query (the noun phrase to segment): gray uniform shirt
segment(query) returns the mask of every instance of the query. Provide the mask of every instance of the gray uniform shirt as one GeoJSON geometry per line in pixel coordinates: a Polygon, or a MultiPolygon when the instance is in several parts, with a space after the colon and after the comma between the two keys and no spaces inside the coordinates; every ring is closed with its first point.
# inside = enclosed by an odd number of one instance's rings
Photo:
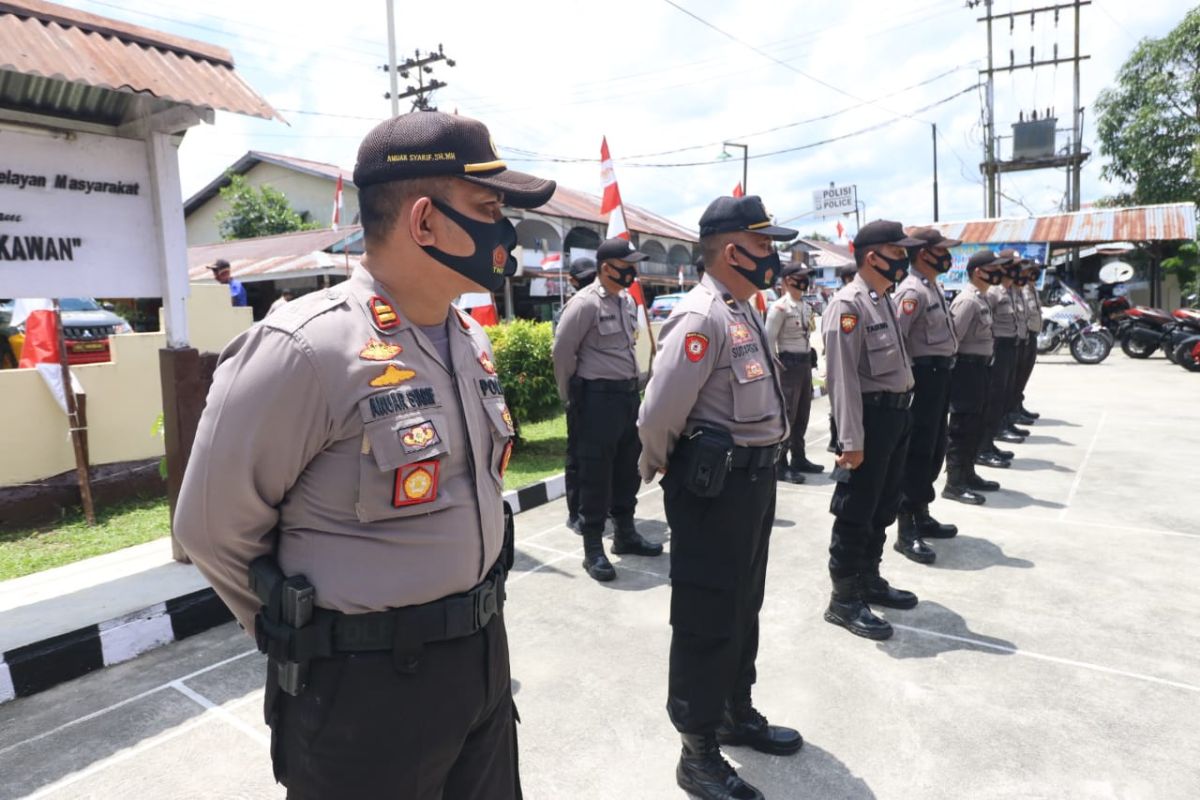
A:
{"type": "Polygon", "coordinates": [[[822,332],[825,345],[827,386],[842,451],[863,450],[865,440],[862,419],[862,394],[870,392],[907,392],[913,388],[914,382],[908,353],[889,298],[873,291],[860,274],[836,292],[823,317],[822,332]]]}
{"type": "Polygon", "coordinates": [[[766,331],[768,343],[773,348],[772,352],[789,352],[804,353],[810,350],[809,336],[813,315],[811,309],[804,300],[794,301],[785,289],[784,295],[770,305],[766,320],[766,331]]]}
{"type": "Polygon", "coordinates": [[[560,398],[567,401],[569,381],[573,375],[586,380],[626,380],[638,378],[636,349],[637,310],[633,300],[624,290],[617,295],[610,294],[597,280],[577,293],[564,308],[555,333],[553,356],[555,376],[560,398]]]}
{"type": "Polygon", "coordinates": [[[1035,334],[1041,331],[1043,323],[1041,309],[1042,307],[1035,283],[1029,282],[1022,289],[1022,293],[1025,299],[1025,305],[1027,313],[1026,321],[1028,330],[1035,334]]]}
{"type": "Polygon", "coordinates": [[[991,310],[992,318],[992,332],[994,338],[1015,338],[1017,334],[1017,320],[1012,295],[1008,288],[1001,285],[999,286],[990,286],[986,294],[986,299],[991,310]]]}
{"type": "Polygon", "coordinates": [[[1019,341],[1025,341],[1028,336],[1028,311],[1025,304],[1025,300],[1023,288],[1015,285],[1010,290],[1016,321],[1016,335],[1019,341]]]}
{"type": "Polygon", "coordinates": [[[954,299],[950,307],[955,333],[959,343],[958,353],[963,354],[991,357],[994,349],[991,308],[984,294],[972,284],[968,284],[954,299]]]}
{"type": "Polygon", "coordinates": [[[957,350],[957,340],[950,317],[949,308],[940,285],[936,280],[931,280],[913,271],[897,287],[894,298],[898,324],[911,358],[930,356],[953,356],[957,350]]]}
{"type": "Polygon", "coordinates": [[[502,480],[513,429],[486,335],[476,321],[452,309],[448,327],[450,364],[444,363],[423,333],[406,321],[367,271],[360,267],[347,283],[293,301],[235,339],[223,352],[197,433],[175,514],[175,532],[186,552],[249,631],[259,603],[248,587],[248,565],[255,557],[274,552],[285,575],[305,574],[315,587],[317,606],[355,614],[419,604],[468,590],[481,581],[498,557],[503,543],[502,480]]]}
{"type": "Polygon", "coordinates": [[[679,437],[700,425],[718,426],[728,430],[737,446],[765,446],[780,443],[789,433],[779,381],[780,369],[767,344],[760,315],[750,302],[738,302],[709,274],[677,304],[660,332],[654,367],[639,413],[639,434],[643,448],[638,469],[645,481],[650,481],[660,469],[665,469],[679,437]]]}

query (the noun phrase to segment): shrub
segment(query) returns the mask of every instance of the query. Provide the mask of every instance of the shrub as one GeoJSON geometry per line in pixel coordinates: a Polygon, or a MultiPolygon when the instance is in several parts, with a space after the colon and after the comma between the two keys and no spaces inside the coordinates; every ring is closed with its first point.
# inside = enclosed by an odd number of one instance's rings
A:
{"type": "Polygon", "coordinates": [[[561,414],[562,406],[558,396],[554,375],[552,352],[553,336],[551,323],[526,320],[515,320],[486,328],[493,345],[495,365],[505,390],[505,396],[511,412],[519,422],[533,423],[561,414]]]}

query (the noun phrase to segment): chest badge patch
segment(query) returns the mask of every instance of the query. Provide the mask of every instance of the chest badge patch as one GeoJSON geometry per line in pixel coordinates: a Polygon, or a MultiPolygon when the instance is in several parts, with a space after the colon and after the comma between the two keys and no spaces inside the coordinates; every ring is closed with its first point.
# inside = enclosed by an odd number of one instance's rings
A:
{"type": "Polygon", "coordinates": [[[388,343],[372,338],[366,344],[359,354],[359,359],[370,361],[388,361],[403,352],[402,346],[398,344],[388,343]]]}
{"type": "Polygon", "coordinates": [[[747,379],[754,379],[762,377],[765,373],[764,369],[760,361],[756,359],[748,362],[744,365],[744,372],[747,379]]]}
{"type": "Polygon", "coordinates": [[[686,334],[685,341],[685,354],[689,361],[694,362],[699,362],[706,354],[709,344],[708,337],[703,334],[696,332],[686,334]]]}
{"type": "Polygon", "coordinates": [[[440,437],[435,427],[431,421],[424,421],[399,431],[400,439],[406,454],[411,454],[423,450],[441,442],[440,437]]]}
{"type": "Polygon", "coordinates": [[[754,338],[747,324],[743,322],[735,322],[728,325],[728,332],[731,340],[734,345],[744,344],[749,342],[754,338]]]}
{"type": "Polygon", "coordinates": [[[903,314],[908,315],[914,314],[917,307],[917,300],[914,298],[906,298],[901,301],[901,309],[903,314]]]}
{"type": "Polygon", "coordinates": [[[389,330],[400,325],[400,319],[391,305],[381,297],[375,296],[369,300],[369,306],[376,326],[382,330],[389,330]]]}
{"type": "Polygon", "coordinates": [[[486,352],[481,352],[478,357],[478,360],[484,371],[489,375],[496,375],[496,369],[492,360],[486,352]]]}
{"type": "Polygon", "coordinates": [[[856,314],[844,313],[840,317],[840,327],[843,333],[848,334],[853,332],[857,326],[858,322],[858,318],[856,314]]]}
{"type": "Polygon", "coordinates": [[[510,436],[514,434],[515,429],[512,415],[507,405],[504,405],[501,410],[501,417],[507,427],[508,432],[510,436]]]}
{"type": "Polygon", "coordinates": [[[433,501],[437,498],[439,461],[425,461],[403,466],[397,469],[394,491],[393,507],[401,507],[433,501]]]}
{"type": "Polygon", "coordinates": [[[416,376],[416,372],[410,369],[403,369],[393,364],[389,364],[381,374],[370,381],[370,386],[375,387],[385,387],[398,385],[411,379],[416,376]]]}

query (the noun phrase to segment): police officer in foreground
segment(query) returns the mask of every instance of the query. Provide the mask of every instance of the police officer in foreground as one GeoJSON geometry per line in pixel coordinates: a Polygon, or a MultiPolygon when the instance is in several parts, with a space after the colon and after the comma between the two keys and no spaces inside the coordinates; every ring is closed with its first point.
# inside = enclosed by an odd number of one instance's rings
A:
{"type": "Polygon", "coordinates": [[[910,357],[915,384],[912,408],[912,428],[904,469],[896,550],[917,563],[933,563],[936,554],[921,538],[950,538],[958,533],[957,527],[940,523],[929,514],[929,505],[936,497],[933,484],[941,473],[946,450],[951,376],[954,367],[957,342],[947,301],[937,277],[951,269],[952,258],[949,248],[959,245],[962,241],[949,239],[935,228],[921,228],[910,233],[925,244],[910,250],[910,273],[897,287],[894,297],[899,327],[910,357]]]}
{"type": "Polygon", "coordinates": [[[265,703],[276,775],[294,798],[519,798],[520,792],[508,651],[503,615],[506,523],[500,492],[514,434],[487,336],[477,323],[450,305],[460,293],[496,290],[514,270],[515,231],[501,207],[535,208],[550,199],[555,183],[506,170],[483,123],[453,115],[420,111],[386,121],[369,132],[360,146],[355,170],[366,249],[364,264],[343,284],[301,297],[237,337],[222,355],[197,434],[175,516],[175,532],[190,557],[270,658],[265,703]]]}
{"type": "MultiPolygon", "coordinates": [[[[566,404],[567,448],[564,467],[564,485],[568,516],[566,526],[576,532],[580,532],[578,513],[579,506],[578,463],[575,452],[577,437],[576,407],[573,408],[569,397],[566,404]]],[[[596,274],[596,265],[594,260],[584,257],[572,259],[569,269],[569,280],[576,294],[594,282],[596,274]]],[[[559,312],[559,321],[567,305],[575,295],[571,295],[559,312]]]]}
{"type": "Polygon", "coordinates": [[[1029,262],[1016,249],[1003,251],[1012,259],[1011,271],[1012,285],[1010,289],[1017,323],[1017,341],[1014,356],[1013,375],[1008,402],[1005,414],[1005,429],[1021,436],[1029,436],[1029,431],[1016,427],[1017,423],[1024,418],[1017,412],[1020,389],[1020,379],[1029,341],[1028,313],[1024,291],[1024,270],[1029,262]]]}
{"type": "Polygon", "coordinates": [[[1024,297],[1027,314],[1026,320],[1029,333],[1024,352],[1020,356],[1018,368],[1015,411],[1015,421],[1021,424],[1033,424],[1040,415],[1027,409],[1024,404],[1024,393],[1037,359],[1037,336],[1042,328],[1042,308],[1037,286],[1041,265],[1033,260],[1027,260],[1023,263],[1020,278],[1017,283],[1024,297]]]}
{"type": "Polygon", "coordinates": [[[925,241],[908,237],[899,222],[877,220],[861,227],[853,240],[858,272],[854,280],[836,293],[823,318],[827,382],[839,438],[835,488],[830,509],[835,518],[832,529],[829,568],[834,591],[823,618],[855,634],[876,640],[889,638],[894,633],[889,623],[873,614],[870,605],[906,609],[917,605],[917,595],[893,587],[879,574],[887,528],[896,518],[910,430],[914,380],[907,349],[887,292],[905,276],[909,266],[907,248],[924,246],[925,241]]]}
{"type": "Polygon", "coordinates": [[[778,373],[753,296],[770,285],[781,265],[773,242],[793,239],[797,231],[774,226],[759,196],[717,198],[700,217],[700,242],[707,270],[704,278],[674,308],[660,334],[654,373],[649,382],[638,423],[643,447],[640,469],[644,481],[661,474],[665,509],[672,536],[670,621],[672,626],[667,711],[684,744],[676,773],[679,787],[705,800],[754,800],[763,794],[740,778],[722,756],[719,745],[746,745],[763,752],[784,756],[799,751],[803,741],[797,730],[769,724],[751,702],[759,635],[758,615],[764,598],[768,545],[774,518],[776,487],[774,471],[779,446],[788,434],[778,373]]]}
{"type": "Polygon", "coordinates": [[[637,263],[647,258],[626,239],[616,238],[602,242],[596,253],[597,271],[595,281],[575,295],[565,308],[556,331],[553,352],[554,370],[559,393],[571,410],[577,477],[579,527],[584,539],[584,569],[595,581],[612,581],[617,574],[605,554],[602,536],[610,512],[614,520],[613,554],[661,555],[663,545],[646,541],[635,528],[634,515],[638,485],[638,459],[641,449],[637,429],[639,401],[638,370],[636,355],[637,305],[626,290],[636,278],[637,263]]]}
{"type": "Polygon", "coordinates": [[[987,498],[981,493],[1000,489],[998,482],[983,479],[975,472],[975,460],[985,433],[984,412],[987,400],[993,349],[992,314],[986,295],[990,287],[999,285],[1002,278],[1002,268],[1006,262],[990,250],[982,250],[970,255],[966,269],[968,283],[955,297],[950,307],[958,348],[951,384],[948,435],[949,441],[946,460],[947,479],[942,492],[942,497],[971,505],[982,505],[987,498]]]}
{"type": "Polygon", "coordinates": [[[776,475],[782,480],[799,484],[804,483],[804,473],[817,474],[823,472],[824,467],[807,460],[805,438],[812,402],[812,371],[816,366],[816,352],[811,348],[809,338],[814,326],[813,311],[804,298],[809,288],[811,270],[801,263],[792,263],[782,269],[782,295],[769,308],[766,321],[767,342],[770,350],[776,353],[782,365],[781,383],[785,400],[785,412],[791,429],[790,444],[791,459],[789,465],[787,449],[781,451],[776,475]]]}

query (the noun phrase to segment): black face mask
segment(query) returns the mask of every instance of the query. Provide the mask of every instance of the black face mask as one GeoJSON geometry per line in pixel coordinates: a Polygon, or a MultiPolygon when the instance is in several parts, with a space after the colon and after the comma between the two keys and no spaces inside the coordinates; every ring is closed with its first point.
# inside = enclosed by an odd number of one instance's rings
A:
{"type": "Polygon", "coordinates": [[[988,284],[992,286],[998,286],[1002,284],[1004,274],[1000,271],[989,271],[985,273],[988,284]]]}
{"type": "Polygon", "coordinates": [[[779,254],[773,249],[767,256],[757,257],[741,246],[735,244],[735,249],[755,264],[755,268],[751,270],[744,269],[736,264],[732,264],[733,268],[757,289],[764,290],[770,288],[775,276],[779,271],[781,265],[779,254]]]}
{"type": "Polygon", "coordinates": [[[809,285],[808,280],[798,279],[796,280],[789,280],[788,285],[803,293],[808,291],[809,285]]]}
{"type": "Polygon", "coordinates": [[[951,269],[953,261],[953,256],[948,253],[941,256],[934,256],[935,260],[934,267],[937,272],[943,274],[947,272],[951,269]]]}
{"type": "Polygon", "coordinates": [[[609,262],[608,266],[618,274],[614,279],[617,284],[623,288],[629,288],[633,283],[637,275],[637,271],[636,267],[621,268],[609,262]]]}
{"type": "Polygon", "coordinates": [[[875,269],[882,275],[894,284],[903,279],[909,267],[909,259],[906,257],[894,259],[886,256],[879,252],[875,252],[875,255],[885,261],[888,265],[888,269],[881,269],[876,266],[875,269]]]}
{"type": "Polygon", "coordinates": [[[436,199],[431,198],[434,207],[454,222],[466,232],[476,246],[474,252],[467,256],[452,255],[432,246],[422,246],[423,250],[434,259],[489,291],[496,291],[504,285],[504,278],[515,274],[517,264],[511,253],[519,241],[514,227],[507,217],[495,222],[482,222],[466,216],[450,206],[436,199]]]}

